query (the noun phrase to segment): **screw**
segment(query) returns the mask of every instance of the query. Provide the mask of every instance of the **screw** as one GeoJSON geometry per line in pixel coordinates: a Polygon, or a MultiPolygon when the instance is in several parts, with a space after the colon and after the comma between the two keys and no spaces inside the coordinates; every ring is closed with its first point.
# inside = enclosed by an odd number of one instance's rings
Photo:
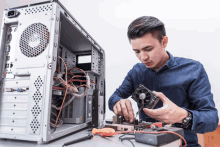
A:
{"type": "Polygon", "coordinates": [[[51,69],[52,68],[52,64],[50,62],[48,65],[48,69],[51,69]]]}

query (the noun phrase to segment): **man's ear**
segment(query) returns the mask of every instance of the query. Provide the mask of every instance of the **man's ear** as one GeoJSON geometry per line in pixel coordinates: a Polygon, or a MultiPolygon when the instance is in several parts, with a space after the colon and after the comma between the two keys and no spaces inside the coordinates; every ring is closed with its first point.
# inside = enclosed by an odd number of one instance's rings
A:
{"type": "Polygon", "coordinates": [[[166,36],[164,36],[162,40],[163,49],[164,48],[168,47],[167,46],[168,41],[168,37],[166,36]]]}

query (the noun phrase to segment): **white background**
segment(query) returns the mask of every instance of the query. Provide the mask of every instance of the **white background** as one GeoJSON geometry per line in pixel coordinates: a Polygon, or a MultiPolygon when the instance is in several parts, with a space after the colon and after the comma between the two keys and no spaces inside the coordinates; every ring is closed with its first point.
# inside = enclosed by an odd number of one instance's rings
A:
{"type": "MultiPolygon", "coordinates": [[[[209,78],[212,88],[217,109],[220,110],[220,104],[219,100],[220,96],[220,67],[219,63],[220,59],[220,20],[219,5],[218,1],[209,0],[204,1],[200,0],[186,0],[182,1],[168,0],[159,0],[155,1],[149,0],[61,0],[61,2],[85,29],[98,43],[105,51],[106,55],[106,103],[113,93],[121,84],[129,70],[139,61],[132,50],[131,46],[128,41],[126,33],[128,25],[135,19],[138,17],[146,15],[155,16],[165,23],[167,35],[169,39],[167,49],[172,55],[181,57],[190,58],[201,62],[204,66],[209,78]]],[[[0,20],[2,20],[3,10],[4,9],[43,1],[41,0],[1,0],[0,9],[0,20]]],[[[113,113],[109,111],[107,103],[106,119],[112,118],[113,113]]],[[[137,107],[134,101],[132,101],[132,105],[136,114],[137,107]]]]}

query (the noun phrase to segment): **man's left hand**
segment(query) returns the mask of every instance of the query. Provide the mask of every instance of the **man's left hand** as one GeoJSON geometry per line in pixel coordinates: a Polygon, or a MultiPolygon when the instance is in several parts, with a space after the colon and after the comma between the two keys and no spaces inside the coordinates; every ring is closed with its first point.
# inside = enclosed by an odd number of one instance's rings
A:
{"type": "Polygon", "coordinates": [[[157,95],[162,101],[163,103],[163,107],[156,109],[150,109],[144,108],[143,110],[148,116],[161,122],[163,122],[169,124],[179,123],[183,123],[183,119],[187,117],[188,116],[188,112],[184,109],[179,107],[167,98],[163,93],[159,92],[157,92],[153,91],[153,93],[157,95]]]}

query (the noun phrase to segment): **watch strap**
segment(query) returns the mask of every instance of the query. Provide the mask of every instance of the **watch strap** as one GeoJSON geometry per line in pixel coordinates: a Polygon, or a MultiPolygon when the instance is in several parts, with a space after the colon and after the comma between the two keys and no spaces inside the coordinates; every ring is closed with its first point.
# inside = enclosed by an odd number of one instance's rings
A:
{"type": "Polygon", "coordinates": [[[177,123],[173,124],[174,127],[178,127],[186,129],[191,129],[192,127],[192,122],[193,116],[191,112],[187,111],[188,112],[188,116],[183,120],[183,123],[177,123]]]}

